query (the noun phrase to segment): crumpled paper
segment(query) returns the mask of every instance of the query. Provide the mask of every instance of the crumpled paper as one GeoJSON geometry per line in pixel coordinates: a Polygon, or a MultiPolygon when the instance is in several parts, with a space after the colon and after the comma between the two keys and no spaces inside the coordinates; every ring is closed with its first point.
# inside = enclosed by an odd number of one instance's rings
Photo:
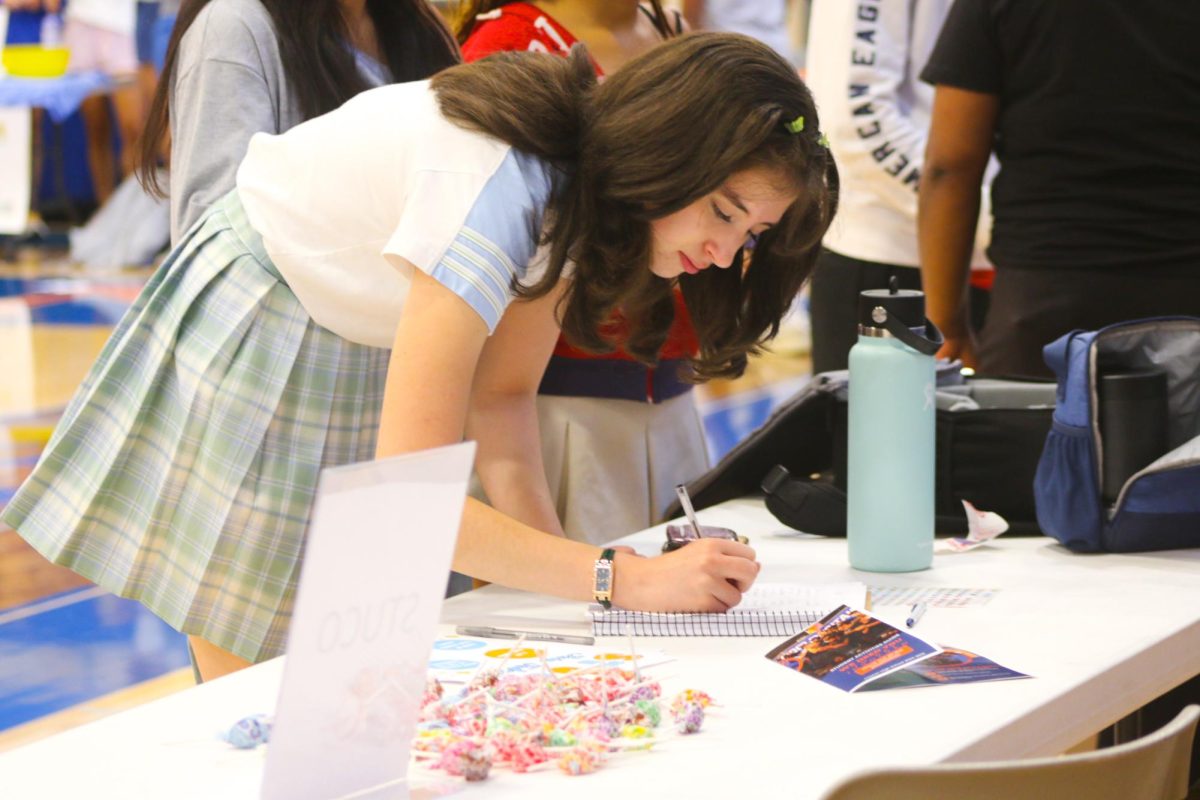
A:
{"type": "Polygon", "coordinates": [[[940,552],[958,553],[967,552],[988,543],[1009,529],[1009,524],[1004,518],[995,512],[979,510],[966,500],[962,500],[968,523],[968,535],[964,537],[954,537],[941,542],[940,552]]]}

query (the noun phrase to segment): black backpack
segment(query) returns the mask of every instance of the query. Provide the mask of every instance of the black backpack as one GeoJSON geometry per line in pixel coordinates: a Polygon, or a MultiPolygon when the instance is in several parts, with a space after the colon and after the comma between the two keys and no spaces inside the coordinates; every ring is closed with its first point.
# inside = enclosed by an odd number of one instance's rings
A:
{"type": "MultiPolygon", "coordinates": [[[[939,367],[936,422],[936,474],[935,507],[938,534],[964,534],[967,529],[963,498],[982,510],[997,512],[1009,522],[1011,533],[1039,534],[1033,496],[1033,477],[1051,422],[1055,399],[1054,382],[962,378],[956,366],[939,367]]],[[[767,508],[785,525],[805,532],[830,536],[845,536],[846,512],[847,372],[821,373],[782,405],[759,428],[730,451],[717,465],[687,486],[697,510],[749,494],[765,494],[767,508]]],[[[666,518],[678,517],[682,512],[677,503],[666,511],[666,518]]]]}

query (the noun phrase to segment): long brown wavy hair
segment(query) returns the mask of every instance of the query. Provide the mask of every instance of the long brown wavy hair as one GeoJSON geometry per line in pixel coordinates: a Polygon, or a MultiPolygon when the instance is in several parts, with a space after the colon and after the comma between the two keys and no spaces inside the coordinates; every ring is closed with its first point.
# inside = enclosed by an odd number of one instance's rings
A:
{"type": "MultiPolygon", "coordinates": [[[[330,111],[369,86],[358,71],[352,51],[345,45],[349,37],[339,0],[259,0],[272,19],[288,90],[292,93],[305,120],[330,111]]],[[[425,0],[367,0],[366,4],[386,65],[397,82],[419,80],[460,61],[458,46],[440,14],[425,0]]],[[[144,188],[160,196],[166,196],[158,182],[156,164],[169,128],[169,95],[174,80],[181,39],[211,0],[183,0],[169,42],[164,66],[141,139],[137,175],[144,188]]]]}
{"type": "Polygon", "coordinates": [[[497,138],[550,164],[555,177],[542,242],[548,246],[549,264],[542,280],[515,290],[528,298],[548,294],[572,262],[571,282],[558,310],[564,333],[573,344],[598,353],[613,350],[603,324],[617,307],[631,324],[625,349],[644,363],[653,364],[673,319],[672,282],[651,273],[652,221],[671,214],[714,191],[735,172],[765,167],[799,195],[777,224],[760,236],[747,266],[740,251],[730,269],[712,269],[678,278],[701,348],[692,363],[697,379],[740,376],[749,357],[778,332],[780,321],[814,266],[820,242],[836,211],[839,181],[836,166],[819,133],[819,122],[812,96],[791,65],[762,43],[735,33],[693,33],[671,40],[634,59],[598,86],[585,48],[576,44],[569,58],[533,53],[502,53],[439,73],[432,81],[443,114],[457,124],[497,138]],[[786,124],[804,117],[803,131],[794,134],[786,124]]]}
{"type": "MultiPolygon", "coordinates": [[[[463,45],[474,30],[478,16],[510,4],[516,0],[460,0],[447,15],[450,26],[459,44],[463,45]]],[[[674,27],[662,5],[661,0],[648,0],[646,4],[651,12],[651,18],[660,35],[665,39],[675,35],[674,27]]]]}

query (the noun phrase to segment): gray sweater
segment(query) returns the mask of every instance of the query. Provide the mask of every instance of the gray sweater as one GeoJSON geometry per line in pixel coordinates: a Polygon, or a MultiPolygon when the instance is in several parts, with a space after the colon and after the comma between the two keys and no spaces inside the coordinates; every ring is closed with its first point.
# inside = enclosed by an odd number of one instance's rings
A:
{"type": "MultiPolygon", "coordinates": [[[[201,12],[182,39],[170,94],[171,148],[170,175],[171,237],[173,245],[213,204],[234,187],[237,169],[245,154],[251,137],[257,132],[282,133],[304,120],[286,79],[270,15],[258,0],[212,0],[201,12]]],[[[364,66],[359,67],[372,84],[384,82],[387,76],[364,66]]]]}

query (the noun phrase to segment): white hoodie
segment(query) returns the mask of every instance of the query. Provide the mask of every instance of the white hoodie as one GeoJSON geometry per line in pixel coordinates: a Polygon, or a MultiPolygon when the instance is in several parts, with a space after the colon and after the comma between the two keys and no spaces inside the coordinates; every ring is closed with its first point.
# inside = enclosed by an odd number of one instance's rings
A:
{"type": "MultiPolygon", "coordinates": [[[[825,246],[841,255],[884,264],[919,266],[916,226],[918,181],[922,171],[935,88],[919,80],[953,0],[813,0],[808,32],[807,81],[817,103],[822,126],[840,170],[841,192],[838,215],[824,240],[825,246]]],[[[986,175],[973,266],[987,266],[980,244],[986,245],[991,223],[988,187],[997,167],[993,158],[986,175]]]]}

